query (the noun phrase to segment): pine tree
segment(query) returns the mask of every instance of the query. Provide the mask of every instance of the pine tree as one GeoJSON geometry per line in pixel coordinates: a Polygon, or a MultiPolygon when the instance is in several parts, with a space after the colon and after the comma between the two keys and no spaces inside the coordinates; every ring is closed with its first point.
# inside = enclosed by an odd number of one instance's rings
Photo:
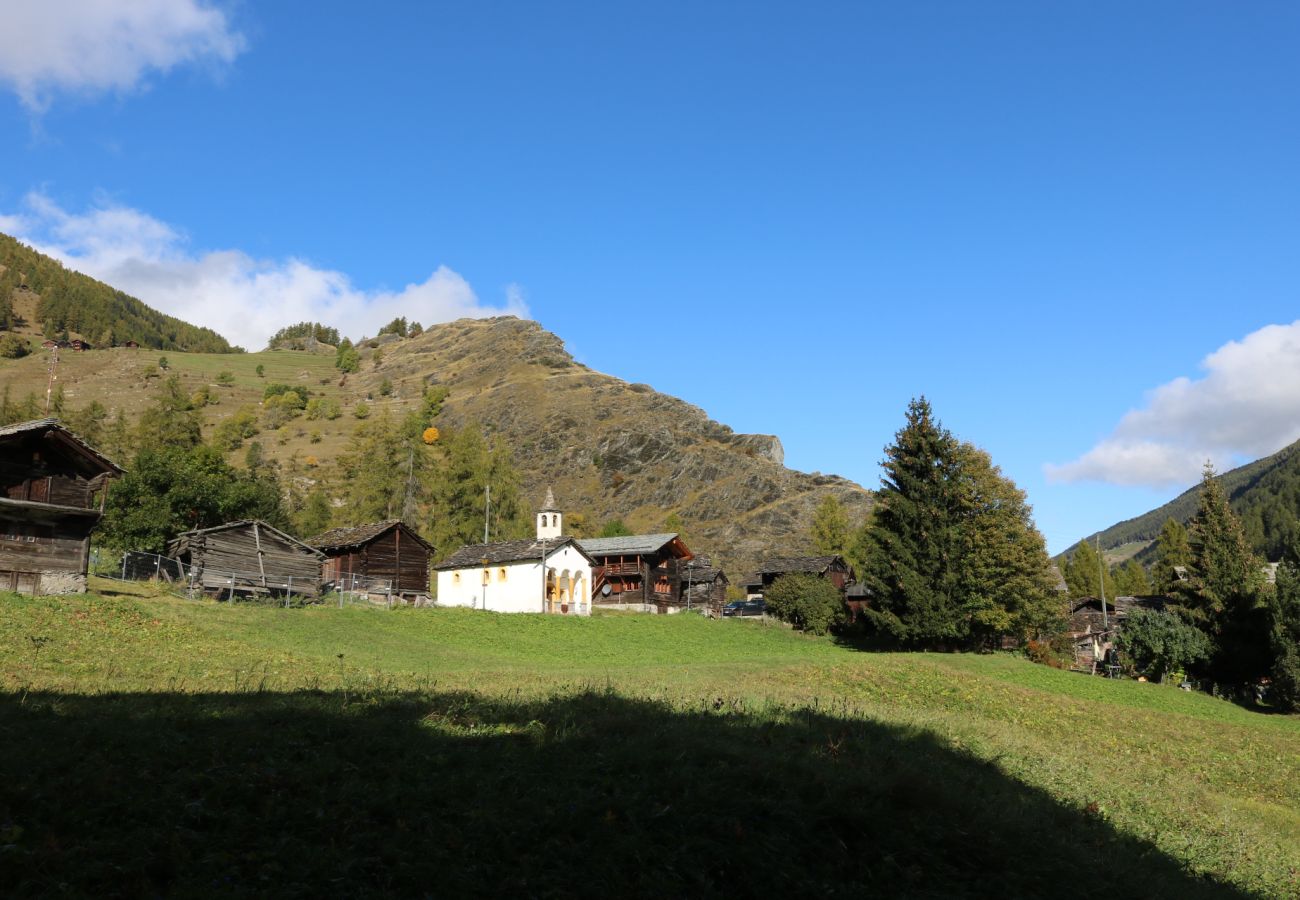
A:
{"type": "Polygon", "coordinates": [[[1264,675],[1269,668],[1268,625],[1263,593],[1264,579],[1262,564],[1250,549],[1240,522],[1231,509],[1212,468],[1207,465],[1203,476],[1199,507],[1189,526],[1189,541],[1192,553],[1188,581],[1180,586],[1179,601],[1192,622],[1206,632],[1213,645],[1208,673],[1219,684],[1242,685],[1264,675]]]}
{"type": "Polygon", "coordinates": [[[930,404],[923,397],[910,402],[904,427],[896,435],[895,442],[887,448],[879,500],[866,541],[863,580],[876,602],[866,612],[869,623],[882,635],[904,645],[941,646],[964,642],[970,633],[960,608],[961,498],[956,486],[959,471],[958,442],[934,418],[930,404]]]}
{"type": "Polygon", "coordinates": [[[1162,527],[1157,540],[1156,558],[1152,565],[1151,575],[1152,587],[1158,594],[1169,595],[1174,593],[1181,579],[1177,570],[1186,568],[1191,563],[1191,550],[1187,530],[1182,524],[1173,518],[1168,518],[1162,527]]]}
{"type": "Polygon", "coordinates": [[[1300,712],[1300,565],[1296,564],[1300,555],[1294,549],[1278,568],[1275,591],[1269,601],[1271,674],[1274,704],[1289,712],[1300,712]]]}
{"type": "Polygon", "coordinates": [[[850,539],[850,528],[847,514],[838,497],[833,494],[827,494],[816,508],[811,525],[811,536],[814,554],[820,556],[847,555],[850,539]]]}

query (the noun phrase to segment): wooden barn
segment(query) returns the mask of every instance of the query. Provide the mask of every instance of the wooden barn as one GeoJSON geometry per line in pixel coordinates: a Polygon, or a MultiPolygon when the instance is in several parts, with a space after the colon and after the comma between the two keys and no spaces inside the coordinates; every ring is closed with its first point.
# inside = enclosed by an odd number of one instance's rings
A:
{"type": "Polygon", "coordinates": [[[82,592],[86,587],[91,532],[101,517],[109,479],[123,474],[121,469],[55,420],[48,418],[0,427],[0,590],[47,594],[82,592]]]}
{"type": "Polygon", "coordinates": [[[321,594],[323,553],[261,521],[246,520],[182,533],[168,545],[168,554],[184,566],[191,586],[218,597],[249,596],[282,596],[286,594],[314,598],[321,594]]]}
{"type": "Polygon", "coordinates": [[[599,605],[638,606],[662,613],[685,605],[682,590],[684,565],[695,557],[675,532],[605,538],[581,538],[578,545],[597,562],[593,572],[593,602],[599,605]]]}
{"type": "Polygon", "coordinates": [[[695,608],[705,608],[711,615],[721,616],[722,607],[726,604],[726,593],[729,579],[721,569],[713,566],[709,557],[700,556],[685,563],[680,569],[681,593],[688,607],[695,608]]]}
{"type": "Polygon", "coordinates": [[[325,554],[324,581],[342,588],[382,591],[389,585],[393,595],[416,602],[430,595],[430,565],[433,547],[400,519],[382,522],[330,530],[311,539],[306,542],[325,554]]]}
{"type": "Polygon", "coordinates": [[[765,561],[753,575],[747,578],[744,585],[749,596],[762,596],[764,590],[770,586],[779,577],[789,574],[811,574],[827,579],[840,591],[844,592],[847,585],[855,580],[855,574],[851,566],[840,555],[793,557],[775,557],[765,561]]]}

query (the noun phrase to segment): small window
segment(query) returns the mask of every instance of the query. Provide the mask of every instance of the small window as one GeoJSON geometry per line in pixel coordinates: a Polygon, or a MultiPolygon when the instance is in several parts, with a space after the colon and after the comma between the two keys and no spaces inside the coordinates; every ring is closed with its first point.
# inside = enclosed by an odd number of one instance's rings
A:
{"type": "Polygon", "coordinates": [[[460,584],[461,578],[460,574],[460,572],[453,573],[453,584],[460,584]]]}
{"type": "Polygon", "coordinates": [[[507,569],[503,567],[498,569],[498,581],[503,582],[507,580],[507,569]]]}

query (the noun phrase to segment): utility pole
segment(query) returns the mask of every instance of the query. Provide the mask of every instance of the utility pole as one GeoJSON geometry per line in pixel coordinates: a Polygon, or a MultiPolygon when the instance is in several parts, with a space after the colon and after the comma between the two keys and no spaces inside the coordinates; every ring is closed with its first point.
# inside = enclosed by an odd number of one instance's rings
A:
{"type": "Polygon", "coordinates": [[[1096,539],[1096,545],[1099,562],[1099,591],[1101,599],[1103,618],[1103,629],[1109,631],[1109,622],[1107,608],[1107,602],[1104,587],[1104,575],[1105,567],[1104,558],[1100,552],[1099,534],[1096,539]]]}
{"type": "Polygon", "coordinates": [[[485,515],[484,538],[483,543],[487,544],[489,540],[490,506],[491,508],[490,493],[490,484],[485,486],[485,515]]]}

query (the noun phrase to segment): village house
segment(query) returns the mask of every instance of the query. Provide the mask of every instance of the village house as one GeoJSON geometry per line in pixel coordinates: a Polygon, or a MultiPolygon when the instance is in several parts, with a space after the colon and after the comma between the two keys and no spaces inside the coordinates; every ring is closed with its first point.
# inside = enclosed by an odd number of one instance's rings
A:
{"type": "Polygon", "coordinates": [[[1166,599],[1160,596],[1120,596],[1106,602],[1104,613],[1101,599],[1094,597],[1083,597],[1071,604],[1068,625],[1068,634],[1073,644],[1076,668],[1095,672],[1108,650],[1113,649],[1115,633],[1133,609],[1164,610],[1166,599]]]}
{"type": "Polygon", "coordinates": [[[390,520],[376,523],[333,529],[306,541],[325,555],[323,577],[327,586],[344,590],[383,594],[412,602],[422,602],[429,598],[432,546],[401,520],[390,520]]]}
{"type": "Polygon", "coordinates": [[[695,557],[676,532],[603,538],[580,538],[581,547],[596,561],[594,591],[595,602],[600,606],[664,613],[674,612],[687,606],[682,590],[686,577],[685,565],[695,557]]]}
{"type": "Polygon", "coordinates": [[[122,475],[124,471],[54,419],[48,418],[0,427],[0,589],[32,594],[85,592],[90,548],[90,534],[101,517],[110,478],[122,475]]]}
{"type": "Polygon", "coordinates": [[[437,573],[437,602],[439,606],[456,606],[510,613],[547,613],[571,615],[589,615],[592,607],[592,584],[594,561],[572,537],[563,535],[563,515],[555,506],[552,493],[548,490],[546,501],[537,515],[536,538],[464,546],[433,568],[437,573]]]}
{"type": "Polygon", "coordinates": [[[178,561],[187,573],[190,586],[217,597],[293,595],[315,599],[321,592],[324,553],[263,522],[256,520],[244,520],[183,533],[168,544],[168,555],[178,561]]]}
{"type": "Polygon", "coordinates": [[[855,581],[855,574],[852,568],[842,556],[836,555],[825,556],[775,557],[764,562],[756,572],[746,578],[743,583],[749,598],[761,598],[765,590],[780,577],[790,574],[809,574],[828,579],[842,594],[848,584],[855,581]]]}

